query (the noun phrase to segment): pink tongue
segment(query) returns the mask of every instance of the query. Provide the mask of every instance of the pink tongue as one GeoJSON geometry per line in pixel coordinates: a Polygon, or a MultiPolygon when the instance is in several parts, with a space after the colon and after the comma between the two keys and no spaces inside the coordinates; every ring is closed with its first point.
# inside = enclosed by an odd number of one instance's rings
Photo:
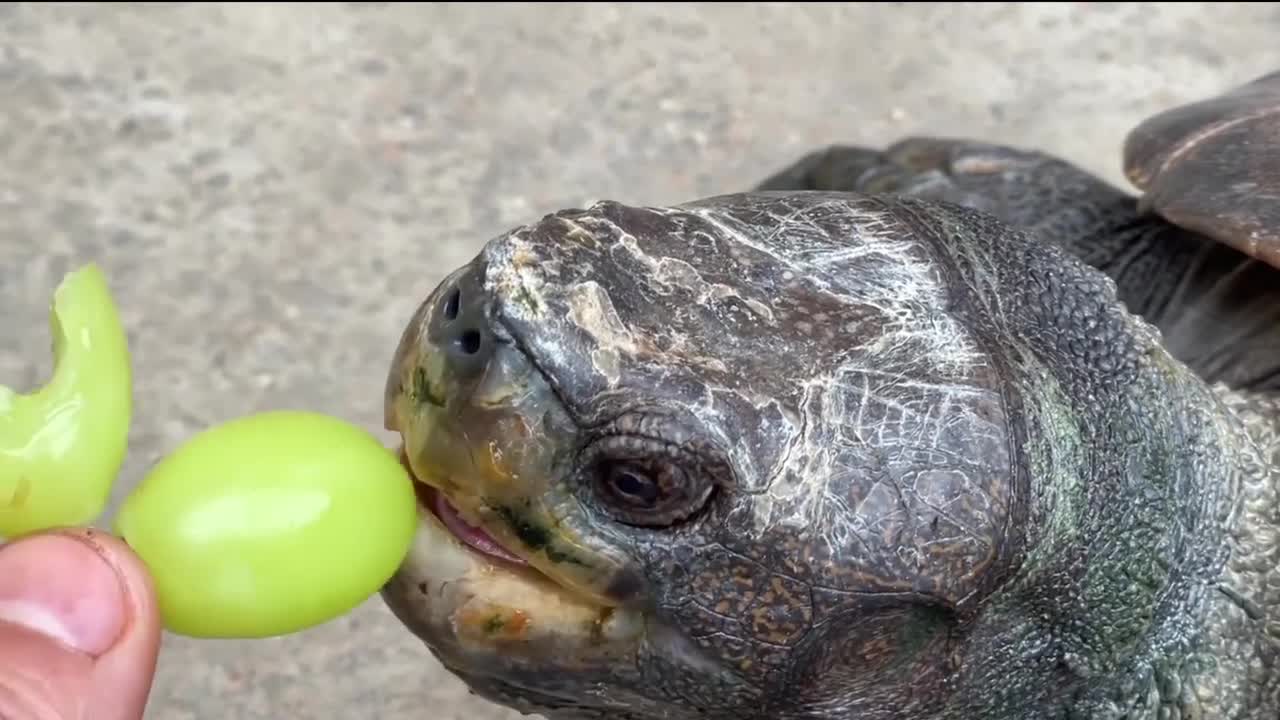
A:
{"type": "Polygon", "coordinates": [[[451,532],[472,548],[484,554],[521,566],[528,565],[525,561],[502,547],[486,532],[469,524],[460,517],[456,510],[440,492],[436,491],[432,493],[432,509],[451,532]]]}

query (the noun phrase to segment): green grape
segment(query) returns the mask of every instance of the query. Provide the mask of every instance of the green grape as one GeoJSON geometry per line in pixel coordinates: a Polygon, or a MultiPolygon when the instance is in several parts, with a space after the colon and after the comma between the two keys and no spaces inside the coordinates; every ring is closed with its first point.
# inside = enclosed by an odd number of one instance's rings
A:
{"type": "MultiPolygon", "coordinates": [[[[387,581],[408,551],[416,528],[416,503],[411,479],[395,455],[364,430],[328,416],[298,411],[279,411],[241,418],[198,434],[159,462],[124,501],[114,527],[150,568],[166,628],[193,637],[261,637],[287,634],[334,619],[363,602],[387,581]]],[[[90,265],[68,275],[55,292],[50,315],[55,369],[47,385],[24,396],[0,386],[0,537],[12,538],[54,527],[84,525],[102,512],[126,454],[132,403],[132,379],[127,341],[106,281],[96,266],[90,265]]]]}
{"type": "Polygon", "coordinates": [[[143,559],[153,573],[164,623],[170,631],[192,637],[249,638],[286,634],[325,622],[348,612],[377,591],[388,580],[408,551],[418,522],[411,478],[394,454],[362,429],[323,415],[293,411],[277,411],[241,418],[197,434],[156,465],[122,505],[115,529],[143,559]]]}
{"type": "Polygon", "coordinates": [[[19,395],[0,385],[0,536],[12,538],[53,527],[86,524],[102,512],[125,456],[132,405],[131,369],[127,341],[106,281],[96,265],[89,265],[68,275],[55,291],[49,317],[55,368],[47,385],[29,394],[19,395]]]}

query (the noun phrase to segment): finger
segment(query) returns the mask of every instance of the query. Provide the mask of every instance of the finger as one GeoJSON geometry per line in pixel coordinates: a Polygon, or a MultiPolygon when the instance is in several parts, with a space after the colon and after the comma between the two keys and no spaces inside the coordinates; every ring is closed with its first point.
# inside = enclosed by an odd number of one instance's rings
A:
{"type": "Polygon", "coordinates": [[[160,623],[152,584],[144,566],[122,541],[100,531],[83,529],[52,532],[23,538],[0,547],[0,717],[17,720],[140,720],[150,690],[160,641],[160,623]]]}

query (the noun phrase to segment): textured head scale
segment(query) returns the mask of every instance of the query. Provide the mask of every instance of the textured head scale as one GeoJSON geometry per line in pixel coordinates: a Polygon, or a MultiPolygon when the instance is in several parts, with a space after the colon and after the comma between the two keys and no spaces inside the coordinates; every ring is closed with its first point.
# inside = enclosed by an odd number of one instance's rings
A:
{"type": "MultiPolygon", "coordinates": [[[[1046,655],[1108,668],[1110,642],[1137,643],[1190,589],[1157,579],[1158,593],[1113,586],[1111,568],[1091,563],[1089,550],[1127,547],[1133,537],[1173,531],[1159,521],[1194,479],[1177,471],[1142,489],[1095,471],[1081,446],[1113,447],[1129,468],[1198,452],[1201,443],[1142,413],[1196,415],[1197,398],[1152,409],[1136,401],[1182,377],[1147,327],[1123,312],[1108,279],[984,215],[940,204],[817,193],[759,193],[715,198],[670,208],[639,208],[610,203],[555,214],[496,239],[429,299],[405,335],[389,385],[389,409],[417,473],[542,575],[601,608],[603,633],[544,623],[540,644],[482,647],[458,638],[458,605],[413,594],[439,580],[439,560],[411,558],[387,596],[399,615],[478,691],[508,704],[573,716],[704,717],[900,716],[929,708],[999,702],[999,695],[968,696],[972,687],[1046,682],[1017,672],[1035,643],[1062,638],[1046,655]],[[1083,623],[1083,612],[1114,604],[1151,607],[1136,623],[1083,623]],[[484,337],[464,363],[446,349],[452,322],[484,337]]],[[[1180,573],[1211,566],[1198,539],[1170,555],[1180,573]]],[[[504,600],[534,613],[532,592],[504,600]]],[[[1135,553],[1133,563],[1156,562],[1155,550],[1135,553]]]]}

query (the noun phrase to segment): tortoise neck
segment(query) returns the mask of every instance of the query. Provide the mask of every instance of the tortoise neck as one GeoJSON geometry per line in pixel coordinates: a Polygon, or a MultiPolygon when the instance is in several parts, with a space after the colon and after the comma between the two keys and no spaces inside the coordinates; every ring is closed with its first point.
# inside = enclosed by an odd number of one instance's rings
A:
{"type": "MultiPolygon", "coordinates": [[[[983,601],[982,611],[958,632],[963,657],[951,679],[949,705],[939,717],[1037,718],[1042,717],[1115,718],[1117,708],[1139,708],[1184,675],[1184,663],[1204,641],[1202,632],[1226,562],[1240,480],[1235,446],[1242,444],[1240,425],[1203,378],[1171,355],[1153,328],[1127,310],[1104,275],[1044,244],[991,227],[982,232],[933,230],[935,236],[946,238],[955,273],[986,292],[959,296],[956,304],[972,303],[985,312],[974,325],[990,333],[989,351],[1005,375],[1018,455],[1014,497],[1022,501],[1007,542],[1018,551],[1012,569],[983,601]]],[[[966,218],[954,226],[981,229],[982,218],[966,218]]]]}
{"type": "Polygon", "coordinates": [[[1210,598],[1199,650],[1184,670],[1183,698],[1198,698],[1201,716],[1258,720],[1275,718],[1275,701],[1280,694],[1280,478],[1280,394],[1240,393],[1217,387],[1218,394],[1238,425],[1237,447],[1232,448],[1240,477],[1227,558],[1216,594],[1210,598]]]}

